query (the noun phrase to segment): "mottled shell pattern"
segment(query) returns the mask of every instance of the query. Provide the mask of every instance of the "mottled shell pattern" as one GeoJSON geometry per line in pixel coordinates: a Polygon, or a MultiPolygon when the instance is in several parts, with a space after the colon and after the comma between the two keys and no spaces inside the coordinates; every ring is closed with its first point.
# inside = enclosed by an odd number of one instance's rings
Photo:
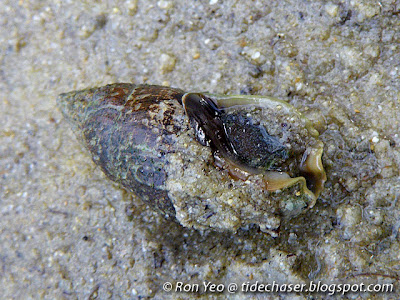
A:
{"type": "Polygon", "coordinates": [[[61,94],[57,101],[59,107],[91,154],[94,161],[109,178],[134,193],[152,208],[171,218],[176,218],[183,226],[198,229],[233,230],[252,224],[258,224],[263,231],[274,232],[279,228],[281,218],[290,218],[304,212],[314,205],[323,187],[326,178],[321,159],[323,146],[310,122],[293,107],[285,102],[271,97],[234,95],[230,96],[201,93],[187,93],[182,90],[163,86],[117,83],[101,87],[61,94]]]}

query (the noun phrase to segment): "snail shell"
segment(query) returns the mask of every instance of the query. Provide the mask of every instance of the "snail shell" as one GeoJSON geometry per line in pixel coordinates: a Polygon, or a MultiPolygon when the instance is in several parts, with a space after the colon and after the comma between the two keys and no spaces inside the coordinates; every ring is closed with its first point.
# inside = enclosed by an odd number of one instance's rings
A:
{"type": "Polygon", "coordinates": [[[249,224],[258,224],[262,230],[272,232],[278,229],[282,217],[289,218],[298,215],[313,206],[323,187],[326,178],[321,159],[323,146],[310,122],[286,102],[270,97],[234,95],[230,96],[201,93],[187,93],[179,89],[159,86],[118,83],[101,87],[61,94],[56,102],[92,155],[93,160],[109,178],[134,193],[152,208],[169,217],[174,217],[184,226],[199,229],[234,230],[249,224]]]}

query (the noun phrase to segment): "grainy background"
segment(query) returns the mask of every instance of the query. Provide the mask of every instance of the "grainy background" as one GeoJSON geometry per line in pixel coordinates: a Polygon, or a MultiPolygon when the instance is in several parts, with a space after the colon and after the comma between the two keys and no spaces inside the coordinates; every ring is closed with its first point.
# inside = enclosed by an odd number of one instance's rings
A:
{"type": "MultiPolygon", "coordinates": [[[[337,298],[399,298],[400,254],[400,180],[399,176],[400,156],[400,5],[399,1],[236,1],[232,0],[190,1],[149,1],[139,0],[117,1],[3,1],[0,6],[0,298],[5,299],[53,299],[122,298],[187,299],[195,297],[215,298],[215,294],[180,294],[163,292],[162,285],[165,281],[193,283],[265,282],[298,283],[321,280],[325,283],[396,283],[398,292],[392,294],[348,294],[337,298]],[[273,238],[253,227],[230,233],[196,232],[164,220],[150,210],[137,199],[106,179],[77,140],[54,105],[58,93],[114,82],[164,84],[188,90],[233,93],[271,95],[287,100],[308,116],[315,124],[325,144],[324,162],[328,175],[326,189],[315,207],[305,215],[283,225],[279,238],[273,238]]],[[[304,299],[308,294],[239,294],[236,298],[304,299]]],[[[324,294],[312,295],[316,298],[326,298],[324,294]]]]}

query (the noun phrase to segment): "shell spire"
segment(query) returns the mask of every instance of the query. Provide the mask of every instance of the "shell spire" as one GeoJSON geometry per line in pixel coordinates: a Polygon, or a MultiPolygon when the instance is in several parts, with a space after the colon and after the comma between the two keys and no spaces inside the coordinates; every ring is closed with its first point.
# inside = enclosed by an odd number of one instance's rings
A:
{"type": "MultiPolygon", "coordinates": [[[[183,94],[182,90],[158,86],[138,85],[119,83],[98,88],[94,88],[61,94],[57,100],[57,104],[66,118],[71,124],[75,132],[82,140],[92,155],[93,161],[102,168],[103,172],[112,180],[121,184],[130,191],[135,193],[150,206],[168,216],[175,216],[175,211],[165,187],[165,158],[159,154],[168,151],[167,147],[157,146],[158,133],[148,129],[145,121],[151,119],[153,114],[160,113],[157,104],[172,101],[171,105],[165,108],[163,112],[166,116],[161,130],[165,130],[167,139],[167,128],[173,120],[168,120],[168,114],[173,115],[176,106],[180,106],[176,100],[183,94]],[[142,149],[155,149],[147,153],[142,153],[142,149]]],[[[181,128],[173,128],[172,131],[179,131],[181,128]]]]}

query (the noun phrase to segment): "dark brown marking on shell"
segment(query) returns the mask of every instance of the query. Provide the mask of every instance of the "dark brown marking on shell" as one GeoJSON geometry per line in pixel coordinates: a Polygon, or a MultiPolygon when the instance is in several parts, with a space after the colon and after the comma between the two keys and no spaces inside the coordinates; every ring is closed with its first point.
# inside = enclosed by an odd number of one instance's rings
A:
{"type": "Polygon", "coordinates": [[[171,151],[172,135],[178,133],[186,124],[177,124],[173,117],[178,105],[180,108],[181,98],[184,92],[182,90],[158,86],[138,85],[119,83],[96,88],[61,94],[57,100],[59,106],[65,116],[72,123],[76,133],[82,137],[86,146],[92,154],[93,161],[98,165],[109,178],[133,192],[152,208],[169,216],[175,216],[175,210],[165,188],[166,175],[165,170],[166,161],[165,154],[171,151]],[[158,112],[160,101],[165,103],[162,121],[153,118],[158,112]]]}

